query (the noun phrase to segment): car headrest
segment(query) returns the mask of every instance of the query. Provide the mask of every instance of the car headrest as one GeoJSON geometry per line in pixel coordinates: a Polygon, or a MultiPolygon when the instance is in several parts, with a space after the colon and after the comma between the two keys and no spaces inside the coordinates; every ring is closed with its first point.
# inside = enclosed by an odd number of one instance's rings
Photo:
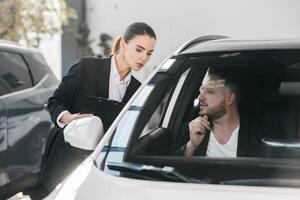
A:
{"type": "Polygon", "coordinates": [[[86,117],[75,120],[70,123],[65,127],[64,132],[64,138],[67,143],[70,143],[70,145],[78,148],[87,150],[91,150],[95,149],[95,148],[100,141],[104,134],[104,131],[102,121],[99,117],[95,116],[90,116],[92,117],[86,117]]]}

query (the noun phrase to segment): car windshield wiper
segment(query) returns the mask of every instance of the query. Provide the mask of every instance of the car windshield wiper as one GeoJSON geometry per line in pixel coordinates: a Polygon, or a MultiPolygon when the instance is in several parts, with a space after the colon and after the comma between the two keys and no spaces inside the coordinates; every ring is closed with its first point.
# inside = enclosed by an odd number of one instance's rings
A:
{"type": "Polygon", "coordinates": [[[108,161],[107,166],[109,169],[118,171],[123,172],[132,173],[134,174],[146,176],[151,178],[155,175],[155,178],[159,178],[156,175],[162,176],[168,180],[183,182],[190,183],[204,183],[206,182],[200,180],[188,177],[178,172],[175,168],[170,166],[158,167],[150,165],[146,165],[137,163],[125,162],[119,163],[121,162],[109,162],[108,161]]]}

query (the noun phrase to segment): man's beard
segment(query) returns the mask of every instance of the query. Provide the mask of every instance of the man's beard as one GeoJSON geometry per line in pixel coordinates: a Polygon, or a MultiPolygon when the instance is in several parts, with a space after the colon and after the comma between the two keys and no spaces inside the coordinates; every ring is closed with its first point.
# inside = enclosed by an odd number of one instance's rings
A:
{"type": "Polygon", "coordinates": [[[224,99],[220,104],[211,108],[208,108],[208,111],[206,113],[202,113],[200,109],[200,116],[208,115],[207,116],[209,121],[211,122],[217,119],[218,119],[226,114],[226,110],[225,101],[224,99]]]}

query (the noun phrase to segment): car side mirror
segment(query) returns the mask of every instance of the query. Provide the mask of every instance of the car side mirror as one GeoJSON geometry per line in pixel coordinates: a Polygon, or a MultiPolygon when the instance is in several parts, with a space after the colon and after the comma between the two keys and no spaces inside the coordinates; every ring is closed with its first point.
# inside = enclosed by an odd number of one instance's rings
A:
{"type": "Polygon", "coordinates": [[[70,145],[81,149],[88,150],[94,150],[100,141],[104,134],[104,131],[102,121],[99,117],[95,116],[90,116],[92,117],[86,117],[75,120],[68,124],[65,128],[63,132],[64,132],[64,136],[65,142],[69,143],[70,145]]]}

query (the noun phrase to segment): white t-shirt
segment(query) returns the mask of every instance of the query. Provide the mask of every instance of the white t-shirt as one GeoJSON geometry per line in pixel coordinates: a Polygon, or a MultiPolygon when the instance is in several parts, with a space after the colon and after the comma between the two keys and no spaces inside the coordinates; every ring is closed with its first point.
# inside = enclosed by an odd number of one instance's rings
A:
{"type": "Polygon", "coordinates": [[[213,132],[211,130],[210,135],[208,145],[206,153],[207,158],[208,157],[236,157],[237,155],[238,134],[239,130],[239,126],[237,126],[237,127],[233,132],[226,144],[220,144],[215,137],[213,132]]]}

